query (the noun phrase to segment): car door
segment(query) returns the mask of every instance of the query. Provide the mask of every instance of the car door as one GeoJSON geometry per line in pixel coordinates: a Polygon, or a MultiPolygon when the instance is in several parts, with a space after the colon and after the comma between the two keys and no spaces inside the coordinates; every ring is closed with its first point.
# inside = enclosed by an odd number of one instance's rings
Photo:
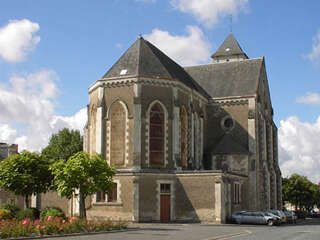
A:
{"type": "Polygon", "coordinates": [[[241,219],[241,223],[250,223],[251,219],[250,220],[251,216],[251,213],[245,212],[247,213],[242,213],[241,219]]]}
{"type": "Polygon", "coordinates": [[[260,212],[256,214],[257,216],[257,223],[261,224],[265,224],[265,220],[266,222],[264,214],[260,212]]]}

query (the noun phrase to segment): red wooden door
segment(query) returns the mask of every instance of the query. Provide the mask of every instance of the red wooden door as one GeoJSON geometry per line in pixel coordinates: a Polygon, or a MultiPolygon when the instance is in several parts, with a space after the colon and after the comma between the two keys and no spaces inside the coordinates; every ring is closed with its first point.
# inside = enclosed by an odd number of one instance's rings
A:
{"type": "Polygon", "coordinates": [[[160,221],[163,222],[170,222],[170,195],[160,195],[160,221]]]}

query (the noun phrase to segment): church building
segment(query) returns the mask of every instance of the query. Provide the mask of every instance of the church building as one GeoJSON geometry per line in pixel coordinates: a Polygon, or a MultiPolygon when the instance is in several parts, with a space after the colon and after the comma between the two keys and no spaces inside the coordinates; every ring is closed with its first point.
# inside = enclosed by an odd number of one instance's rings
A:
{"type": "Polygon", "coordinates": [[[196,66],[182,67],[151,43],[140,36],[133,44],[107,72],[104,76],[89,87],[88,121],[84,133],[84,149],[91,154],[97,153],[102,154],[110,165],[114,165],[117,170],[112,191],[108,193],[98,192],[88,200],[89,206],[87,213],[88,217],[119,219],[140,222],[158,221],[163,222],[226,222],[234,211],[249,210],[282,209],[281,173],[278,165],[277,128],[274,121],[264,57],[249,59],[231,32],[220,47],[212,56],[212,63],[196,66]]]}

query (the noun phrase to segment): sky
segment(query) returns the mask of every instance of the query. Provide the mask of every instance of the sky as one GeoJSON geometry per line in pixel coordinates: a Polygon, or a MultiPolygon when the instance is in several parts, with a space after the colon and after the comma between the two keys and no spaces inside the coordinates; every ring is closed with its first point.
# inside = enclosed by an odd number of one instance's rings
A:
{"type": "Polygon", "coordinates": [[[42,0],[0,0],[0,142],[17,143],[20,150],[39,151],[46,146],[51,135],[64,127],[82,130],[87,118],[85,109],[88,102],[88,87],[101,77],[120,57],[140,35],[154,44],[181,65],[185,66],[211,63],[210,58],[231,31],[250,58],[265,57],[275,122],[278,127],[279,147],[279,162],[284,178],[296,173],[304,175],[314,182],[320,181],[320,26],[320,1],[316,0],[303,1],[299,0],[270,1],[234,0],[69,0],[46,1],[42,0]]]}

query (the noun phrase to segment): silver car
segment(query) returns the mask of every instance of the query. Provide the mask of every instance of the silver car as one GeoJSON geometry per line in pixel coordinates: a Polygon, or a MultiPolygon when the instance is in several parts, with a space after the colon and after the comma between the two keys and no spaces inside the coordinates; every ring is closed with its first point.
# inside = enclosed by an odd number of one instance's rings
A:
{"type": "Polygon", "coordinates": [[[232,220],[239,224],[266,224],[270,226],[277,225],[281,223],[281,221],[279,217],[275,216],[272,214],[265,213],[260,211],[243,211],[241,212],[240,212],[232,214],[232,220]]]}
{"type": "Polygon", "coordinates": [[[283,211],[271,209],[271,210],[266,211],[280,217],[281,219],[281,223],[286,223],[287,221],[286,215],[285,215],[283,211]]]}

